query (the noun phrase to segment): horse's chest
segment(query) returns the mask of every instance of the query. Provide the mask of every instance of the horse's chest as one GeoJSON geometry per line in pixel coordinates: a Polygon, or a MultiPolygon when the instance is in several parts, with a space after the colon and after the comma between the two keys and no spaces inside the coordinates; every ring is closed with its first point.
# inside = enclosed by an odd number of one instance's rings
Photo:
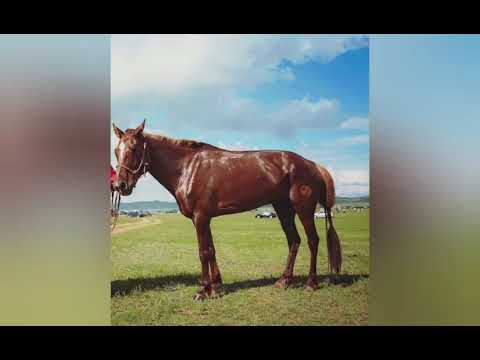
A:
{"type": "Polygon", "coordinates": [[[196,203],[198,199],[201,192],[199,191],[203,186],[197,173],[192,171],[184,174],[180,177],[175,195],[181,211],[185,216],[190,216],[193,212],[196,203]]]}

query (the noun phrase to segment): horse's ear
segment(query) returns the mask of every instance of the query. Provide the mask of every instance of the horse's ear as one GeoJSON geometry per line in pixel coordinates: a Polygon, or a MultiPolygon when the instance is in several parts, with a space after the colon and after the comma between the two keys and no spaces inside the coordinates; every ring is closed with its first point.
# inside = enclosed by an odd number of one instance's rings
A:
{"type": "Polygon", "coordinates": [[[116,135],[120,140],[124,135],[124,132],[120,129],[113,123],[112,124],[113,128],[116,135]]]}
{"type": "Polygon", "coordinates": [[[143,131],[145,127],[146,119],[144,119],[142,123],[135,129],[135,135],[139,135],[139,134],[143,133],[143,131]]]}

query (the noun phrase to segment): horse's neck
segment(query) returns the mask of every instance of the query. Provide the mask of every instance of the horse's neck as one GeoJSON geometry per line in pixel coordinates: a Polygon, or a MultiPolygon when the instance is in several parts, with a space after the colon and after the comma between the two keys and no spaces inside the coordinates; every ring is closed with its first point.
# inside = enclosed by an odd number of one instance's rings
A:
{"type": "Polygon", "coordinates": [[[181,176],[184,165],[194,153],[191,149],[187,149],[181,146],[175,145],[170,142],[161,141],[155,138],[147,138],[148,142],[150,157],[149,172],[174,196],[180,175],[181,176]]]}

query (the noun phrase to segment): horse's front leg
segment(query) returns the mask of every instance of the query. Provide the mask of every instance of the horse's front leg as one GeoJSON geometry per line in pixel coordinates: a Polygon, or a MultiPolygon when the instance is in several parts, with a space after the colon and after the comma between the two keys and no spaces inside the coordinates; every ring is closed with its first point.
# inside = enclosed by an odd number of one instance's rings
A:
{"type": "Polygon", "coordinates": [[[211,244],[210,259],[209,261],[211,273],[211,296],[214,297],[221,296],[222,294],[222,280],[219,268],[216,259],[215,248],[213,243],[213,239],[211,237],[211,233],[210,231],[211,244]]]}
{"type": "Polygon", "coordinates": [[[203,300],[207,297],[218,295],[221,282],[221,277],[215,257],[215,249],[213,243],[210,225],[211,218],[202,214],[195,214],[193,221],[196,229],[199,248],[199,254],[202,270],[201,283],[201,287],[193,299],[198,300],[203,300]],[[210,276],[209,267],[211,268],[212,278],[210,276]]]}

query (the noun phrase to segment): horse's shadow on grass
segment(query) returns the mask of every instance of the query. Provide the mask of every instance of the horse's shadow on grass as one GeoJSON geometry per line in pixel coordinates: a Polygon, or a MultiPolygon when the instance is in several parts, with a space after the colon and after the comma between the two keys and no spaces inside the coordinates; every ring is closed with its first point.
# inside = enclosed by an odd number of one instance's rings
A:
{"type": "MultiPolygon", "coordinates": [[[[176,275],[147,278],[141,278],[121,280],[116,280],[111,282],[111,296],[125,296],[130,294],[135,291],[161,290],[168,291],[173,291],[178,284],[187,286],[200,285],[199,274],[182,274],[176,275]]],[[[278,278],[269,277],[271,278],[264,278],[249,280],[235,281],[237,282],[223,284],[223,289],[225,294],[230,294],[245,289],[265,287],[274,285],[278,278]]],[[[330,284],[335,285],[339,285],[343,287],[349,286],[360,280],[369,278],[369,274],[341,274],[339,275],[319,275],[318,280],[320,287],[322,287],[330,284]]],[[[291,287],[295,288],[304,287],[308,276],[296,276],[291,287]]]]}

